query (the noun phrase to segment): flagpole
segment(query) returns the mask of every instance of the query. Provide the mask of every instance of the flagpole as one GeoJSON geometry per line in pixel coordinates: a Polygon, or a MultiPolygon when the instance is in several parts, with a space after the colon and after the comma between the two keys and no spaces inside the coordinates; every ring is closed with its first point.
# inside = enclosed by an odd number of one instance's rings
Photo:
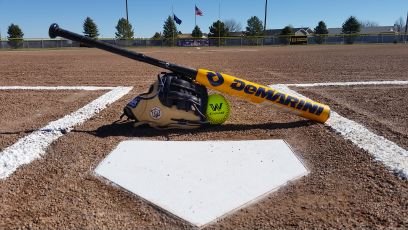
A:
{"type": "Polygon", "coordinates": [[[126,19],[128,24],[129,24],[128,15],[128,1],[126,0],[126,19]]]}
{"type": "Polygon", "coordinates": [[[408,42],[408,38],[407,34],[408,30],[408,13],[407,11],[407,16],[405,28],[405,43],[407,43],[408,42]]]}
{"type": "MultiPolygon", "coordinates": [[[[174,13],[174,6],[172,1],[172,12],[173,20],[173,24],[176,28],[175,24],[174,13]]],[[[175,28],[173,28],[172,35],[172,46],[174,46],[174,41],[175,37],[174,32],[175,28]]]]}
{"type": "Polygon", "coordinates": [[[221,44],[220,29],[221,22],[220,17],[220,0],[219,1],[219,13],[218,17],[219,15],[218,19],[219,17],[218,21],[219,19],[218,28],[219,31],[218,36],[219,34],[218,38],[219,42],[218,45],[220,48],[221,44]]]}
{"type": "Polygon", "coordinates": [[[264,36],[265,34],[266,28],[267,14],[267,6],[268,0],[265,0],[265,12],[264,27],[264,36]]]}
{"type": "Polygon", "coordinates": [[[196,10],[196,4],[195,6],[194,12],[195,18],[195,28],[197,26],[196,21],[196,15],[197,17],[196,10]]]}

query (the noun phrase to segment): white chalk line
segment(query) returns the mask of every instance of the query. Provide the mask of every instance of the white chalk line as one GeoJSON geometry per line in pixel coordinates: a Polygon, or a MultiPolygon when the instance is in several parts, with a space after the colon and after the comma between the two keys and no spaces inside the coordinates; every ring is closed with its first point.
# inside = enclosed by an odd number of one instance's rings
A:
{"type": "Polygon", "coordinates": [[[128,93],[134,87],[114,87],[113,89],[73,113],[69,114],[58,120],[50,122],[48,125],[20,139],[14,144],[4,149],[0,154],[0,180],[6,178],[14,172],[22,165],[28,164],[34,160],[39,158],[45,154],[46,150],[51,143],[72,130],[74,126],[81,124],[95,115],[108,106],[108,105],[113,103],[128,93]]]}
{"type": "MultiPolygon", "coordinates": [[[[395,143],[383,137],[373,133],[360,124],[344,117],[332,110],[329,119],[325,124],[327,126],[331,128],[348,140],[349,140],[357,146],[367,151],[378,161],[382,162],[383,164],[402,178],[408,180],[408,151],[402,148],[395,143]]],[[[307,98],[293,90],[289,89],[288,85],[281,84],[277,85],[271,85],[272,88],[300,97],[307,98]]],[[[320,85],[324,83],[316,83],[320,85]]]]}
{"type": "Polygon", "coordinates": [[[335,82],[319,83],[315,83],[295,84],[285,84],[286,86],[303,87],[310,87],[329,86],[350,86],[369,85],[408,85],[408,81],[368,81],[364,82],[335,82]]]}
{"type": "MultiPolygon", "coordinates": [[[[86,86],[59,86],[55,87],[43,86],[1,86],[0,90],[17,90],[15,89],[27,90],[112,90],[81,109],[61,119],[51,123],[39,130],[21,139],[13,145],[3,150],[0,154],[0,179],[4,179],[14,172],[18,167],[40,157],[44,154],[47,147],[54,141],[64,134],[60,131],[64,131],[69,132],[73,126],[82,123],[103,109],[109,104],[117,100],[128,93],[133,88],[129,87],[108,87],[86,86]],[[78,122],[65,122],[66,117],[72,116],[74,120],[77,118],[78,122]],[[76,114],[81,110],[85,110],[82,119],[80,114],[76,114]],[[117,92],[117,96],[111,94],[120,89],[124,90],[121,92],[117,92]],[[108,95],[107,99],[101,99],[108,95]]],[[[331,110],[331,117],[325,124],[332,128],[359,147],[366,150],[378,160],[382,162],[402,177],[408,179],[408,155],[407,151],[390,141],[381,136],[376,135],[361,125],[344,117],[331,110]]],[[[340,82],[297,84],[273,85],[272,87],[300,96],[296,91],[291,90],[286,86],[305,87],[328,86],[376,85],[407,85],[408,81],[370,81],[366,82],[340,82]]]]}
{"type": "Polygon", "coordinates": [[[88,86],[0,86],[0,90],[80,90],[89,91],[108,90],[112,90],[118,87],[108,87],[88,86]]]}

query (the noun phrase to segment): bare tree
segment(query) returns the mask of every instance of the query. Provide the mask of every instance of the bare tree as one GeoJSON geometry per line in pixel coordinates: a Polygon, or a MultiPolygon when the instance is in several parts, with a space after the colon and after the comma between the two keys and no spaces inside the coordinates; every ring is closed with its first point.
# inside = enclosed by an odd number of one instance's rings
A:
{"type": "Polygon", "coordinates": [[[373,21],[367,20],[362,20],[364,21],[360,21],[360,25],[361,24],[363,28],[376,27],[380,26],[379,25],[378,23],[373,21]]]}
{"type": "Polygon", "coordinates": [[[230,20],[225,20],[224,23],[225,27],[227,28],[229,32],[238,32],[242,31],[242,27],[241,23],[236,22],[234,19],[228,19],[230,20]]]}
{"type": "Polygon", "coordinates": [[[399,17],[401,18],[397,19],[394,25],[396,29],[397,32],[402,32],[404,29],[405,28],[404,23],[405,23],[403,17],[399,17]]]}

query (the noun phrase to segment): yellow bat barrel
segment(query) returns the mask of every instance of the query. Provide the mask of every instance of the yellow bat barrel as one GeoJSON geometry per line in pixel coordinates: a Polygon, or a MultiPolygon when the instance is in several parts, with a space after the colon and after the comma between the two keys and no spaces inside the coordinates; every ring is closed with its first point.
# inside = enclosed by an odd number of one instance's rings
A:
{"type": "Polygon", "coordinates": [[[203,69],[199,69],[196,76],[195,80],[199,83],[209,88],[234,96],[238,96],[255,103],[271,103],[275,107],[286,112],[292,113],[302,117],[322,123],[326,122],[330,115],[330,110],[329,106],[314,101],[309,99],[302,98],[284,93],[269,87],[261,85],[232,76],[203,69]]]}

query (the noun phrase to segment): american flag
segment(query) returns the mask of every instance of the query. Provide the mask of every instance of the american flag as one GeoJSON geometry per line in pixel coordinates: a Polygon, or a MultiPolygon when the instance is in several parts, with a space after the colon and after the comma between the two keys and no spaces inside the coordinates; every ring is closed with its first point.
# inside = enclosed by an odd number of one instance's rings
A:
{"type": "Polygon", "coordinates": [[[196,6],[195,7],[195,15],[202,16],[203,16],[203,12],[196,6]]]}

